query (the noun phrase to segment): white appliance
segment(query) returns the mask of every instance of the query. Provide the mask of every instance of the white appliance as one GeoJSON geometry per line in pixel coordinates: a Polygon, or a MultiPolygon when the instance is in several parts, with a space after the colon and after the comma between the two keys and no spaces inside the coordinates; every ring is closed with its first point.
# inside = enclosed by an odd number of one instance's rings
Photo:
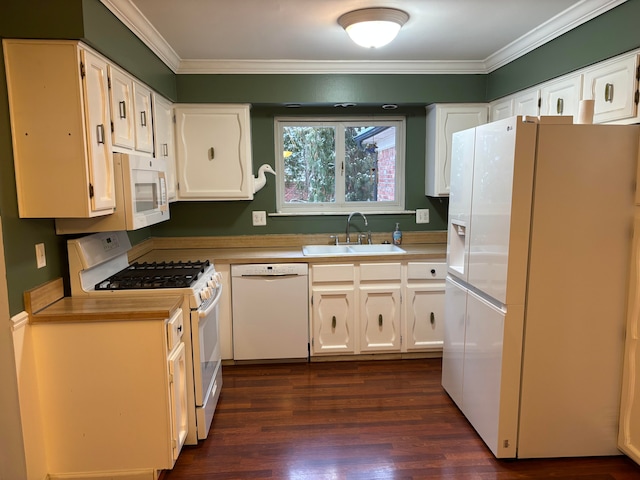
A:
{"type": "Polygon", "coordinates": [[[308,265],[293,263],[275,264],[231,265],[234,360],[242,360],[309,359],[308,311],[308,265]]]}
{"type": "Polygon", "coordinates": [[[208,436],[222,385],[221,353],[219,341],[219,327],[218,306],[222,291],[221,276],[208,261],[184,262],[129,263],[127,253],[131,246],[126,231],[97,233],[68,241],[69,267],[72,296],[110,296],[115,299],[122,296],[159,295],[183,295],[182,312],[188,312],[189,317],[185,319],[183,337],[185,345],[186,367],[188,433],[185,443],[192,445],[208,436]]]}
{"type": "Polygon", "coordinates": [[[56,219],[56,233],[61,234],[103,232],[126,230],[135,230],[165,221],[170,218],[166,177],[167,164],[165,158],[156,158],[118,153],[114,153],[114,176],[116,207],[115,213],[95,218],[72,218],[56,219]]]}
{"type": "Polygon", "coordinates": [[[630,260],[632,216],[640,126],[572,125],[570,117],[513,117],[454,134],[447,248],[448,275],[445,296],[445,333],[441,384],[497,458],[565,457],[619,454],[617,440],[627,287],[630,260]]]}

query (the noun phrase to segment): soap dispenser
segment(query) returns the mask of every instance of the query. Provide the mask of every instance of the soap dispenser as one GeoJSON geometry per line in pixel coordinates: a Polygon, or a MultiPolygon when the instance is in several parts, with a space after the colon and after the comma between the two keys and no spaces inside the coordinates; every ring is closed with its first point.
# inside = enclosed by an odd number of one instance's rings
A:
{"type": "Polygon", "coordinates": [[[395,229],[392,236],[394,245],[401,245],[402,241],[402,233],[399,226],[399,223],[397,223],[396,222],[395,229]]]}

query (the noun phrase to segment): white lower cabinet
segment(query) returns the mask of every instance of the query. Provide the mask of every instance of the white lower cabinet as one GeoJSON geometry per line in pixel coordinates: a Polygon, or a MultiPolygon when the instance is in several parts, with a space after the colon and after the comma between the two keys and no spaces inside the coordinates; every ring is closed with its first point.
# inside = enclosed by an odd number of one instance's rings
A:
{"type": "Polygon", "coordinates": [[[441,350],[443,346],[444,328],[444,297],[446,270],[446,264],[442,262],[408,262],[406,292],[404,306],[404,324],[405,328],[404,335],[404,347],[406,351],[441,350]]]}
{"type": "Polygon", "coordinates": [[[327,264],[310,266],[310,312],[311,356],[332,355],[441,351],[443,339],[444,279],[446,271],[445,262],[366,262],[358,264],[327,264]]]}
{"type": "Polygon", "coordinates": [[[176,308],[170,318],[138,318],[131,320],[48,322],[33,324],[32,329],[38,375],[43,423],[43,438],[51,474],[65,475],[69,478],[107,478],[104,473],[122,475],[173,468],[187,436],[188,427],[185,347],[182,336],[184,330],[182,309],[176,308]]]}

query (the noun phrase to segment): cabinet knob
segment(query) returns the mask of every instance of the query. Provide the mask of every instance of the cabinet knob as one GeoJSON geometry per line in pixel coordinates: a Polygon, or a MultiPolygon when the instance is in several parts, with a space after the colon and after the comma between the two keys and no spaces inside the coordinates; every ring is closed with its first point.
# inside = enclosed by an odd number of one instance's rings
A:
{"type": "Polygon", "coordinates": [[[210,147],[208,151],[208,154],[209,160],[213,160],[215,156],[215,154],[214,147],[210,147]]]}
{"type": "Polygon", "coordinates": [[[431,274],[434,275],[436,274],[436,270],[435,269],[431,269],[431,274]]]}

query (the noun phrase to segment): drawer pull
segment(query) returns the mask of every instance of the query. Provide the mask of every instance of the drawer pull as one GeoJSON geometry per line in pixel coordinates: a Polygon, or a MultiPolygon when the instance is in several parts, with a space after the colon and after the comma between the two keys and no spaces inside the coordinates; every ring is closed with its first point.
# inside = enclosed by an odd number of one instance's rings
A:
{"type": "Polygon", "coordinates": [[[214,147],[211,147],[208,151],[208,158],[209,160],[213,160],[215,157],[215,152],[214,147]]]}
{"type": "Polygon", "coordinates": [[[605,86],[604,96],[604,100],[607,102],[612,102],[613,100],[613,95],[614,85],[611,83],[607,83],[605,86]]]}
{"type": "Polygon", "coordinates": [[[382,314],[379,314],[378,321],[379,328],[380,327],[384,326],[383,325],[383,318],[382,314]]]}
{"type": "Polygon", "coordinates": [[[435,325],[435,316],[434,312],[431,312],[430,315],[430,322],[432,326],[435,325]]]}
{"type": "Polygon", "coordinates": [[[336,316],[332,316],[332,329],[335,329],[336,327],[336,316]]]}

